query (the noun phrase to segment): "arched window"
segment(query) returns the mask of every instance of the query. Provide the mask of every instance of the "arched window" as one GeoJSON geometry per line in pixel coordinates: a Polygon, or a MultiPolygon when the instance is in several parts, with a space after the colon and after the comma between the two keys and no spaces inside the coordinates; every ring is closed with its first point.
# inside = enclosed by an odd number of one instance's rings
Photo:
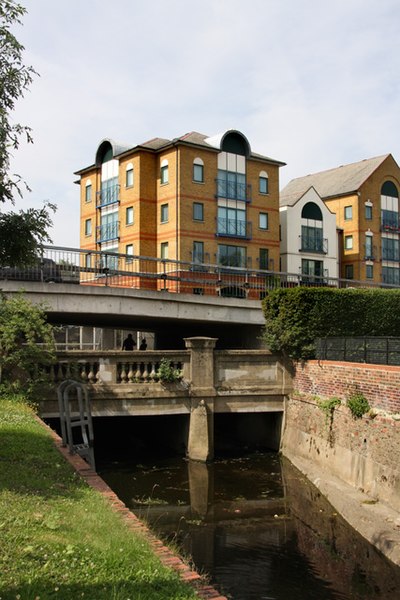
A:
{"type": "Polygon", "coordinates": [[[203,183],[204,181],[204,163],[202,159],[200,158],[195,158],[193,162],[193,181],[203,183]]]}
{"type": "Polygon", "coordinates": [[[126,167],[126,171],[125,184],[126,187],[132,187],[134,184],[134,174],[133,165],[132,163],[128,163],[126,167]]]}
{"type": "Polygon", "coordinates": [[[221,150],[230,153],[240,155],[247,157],[250,155],[250,146],[248,141],[242,133],[235,131],[229,131],[224,135],[221,145],[221,150]]]}
{"type": "Polygon", "coordinates": [[[383,231],[398,231],[399,227],[399,194],[397,188],[394,183],[390,181],[386,181],[382,186],[381,191],[381,218],[383,231]]]}
{"type": "Polygon", "coordinates": [[[161,163],[161,171],[160,176],[161,184],[165,184],[168,183],[169,179],[168,166],[168,160],[164,159],[161,163]]]}
{"type": "Polygon", "coordinates": [[[316,203],[312,202],[307,202],[304,206],[302,210],[301,217],[305,219],[320,221],[322,221],[323,220],[322,213],[320,208],[316,203]]]}
{"type": "Polygon", "coordinates": [[[268,176],[267,172],[263,171],[262,170],[259,174],[259,192],[262,194],[268,194],[268,176]]]}
{"type": "Polygon", "coordinates": [[[381,195],[383,196],[387,196],[395,198],[399,198],[399,194],[397,189],[394,183],[390,181],[386,181],[382,186],[381,191],[381,195]]]}

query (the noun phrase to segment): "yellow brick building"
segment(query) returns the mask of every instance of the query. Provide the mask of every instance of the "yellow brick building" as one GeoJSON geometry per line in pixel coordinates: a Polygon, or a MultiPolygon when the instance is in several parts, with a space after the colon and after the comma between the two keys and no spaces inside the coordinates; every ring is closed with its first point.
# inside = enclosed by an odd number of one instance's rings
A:
{"type": "Polygon", "coordinates": [[[97,150],[94,164],[78,171],[81,194],[80,244],[82,249],[191,262],[227,265],[255,269],[279,270],[279,169],[284,163],[252,152],[249,142],[243,134],[235,130],[211,138],[195,132],[171,140],[157,138],[133,147],[123,147],[110,140],[102,141],[97,150]]]}
{"type": "Polygon", "coordinates": [[[399,244],[400,234],[399,209],[400,169],[391,154],[376,157],[292,180],[283,190],[287,196],[304,194],[312,185],[331,211],[336,214],[336,223],[340,232],[339,244],[340,273],[342,278],[398,285],[400,284],[400,251],[399,244]]]}

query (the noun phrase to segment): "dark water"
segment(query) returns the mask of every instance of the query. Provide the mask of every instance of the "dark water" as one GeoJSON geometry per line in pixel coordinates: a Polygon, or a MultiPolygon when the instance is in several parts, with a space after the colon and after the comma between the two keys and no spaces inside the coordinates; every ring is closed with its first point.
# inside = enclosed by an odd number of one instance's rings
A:
{"type": "Polygon", "coordinates": [[[211,465],[195,463],[179,458],[141,463],[118,462],[100,465],[100,474],[128,506],[140,517],[147,520],[159,536],[178,545],[184,555],[191,556],[197,571],[209,574],[212,584],[232,600],[319,600],[400,599],[400,568],[394,566],[343,521],[315,487],[287,461],[272,452],[216,461],[211,465]]]}

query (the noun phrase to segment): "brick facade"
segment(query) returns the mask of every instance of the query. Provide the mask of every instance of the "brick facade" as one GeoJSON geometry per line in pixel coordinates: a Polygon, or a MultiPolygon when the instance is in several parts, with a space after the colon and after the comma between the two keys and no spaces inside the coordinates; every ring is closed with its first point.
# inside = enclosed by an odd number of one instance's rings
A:
{"type": "Polygon", "coordinates": [[[311,360],[303,364],[297,363],[294,381],[294,389],[299,392],[324,398],[336,396],[344,400],[351,394],[355,392],[362,392],[368,400],[370,406],[391,413],[400,413],[400,366],[394,366],[331,361],[323,361],[311,360]]]}

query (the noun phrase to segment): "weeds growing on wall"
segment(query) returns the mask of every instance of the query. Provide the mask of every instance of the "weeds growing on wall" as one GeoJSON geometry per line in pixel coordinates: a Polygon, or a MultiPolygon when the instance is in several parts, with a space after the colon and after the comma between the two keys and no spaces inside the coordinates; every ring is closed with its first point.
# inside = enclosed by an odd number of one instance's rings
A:
{"type": "Polygon", "coordinates": [[[371,408],[367,399],[361,392],[356,392],[348,397],[347,401],[347,405],[351,412],[354,418],[360,418],[370,410],[371,408]]]}
{"type": "Polygon", "coordinates": [[[162,358],[158,369],[156,375],[159,381],[164,382],[171,383],[179,381],[182,379],[182,370],[174,368],[171,361],[165,358],[162,358]]]}

